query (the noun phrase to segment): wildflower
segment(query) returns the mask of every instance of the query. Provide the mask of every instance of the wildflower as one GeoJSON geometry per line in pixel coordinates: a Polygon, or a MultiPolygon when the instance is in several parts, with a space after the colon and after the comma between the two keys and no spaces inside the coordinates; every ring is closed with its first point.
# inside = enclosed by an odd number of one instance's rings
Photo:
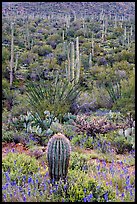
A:
{"type": "Polygon", "coordinates": [[[32,192],[28,191],[28,196],[30,196],[30,193],[32,192]]]}
{"type": "Polygon", "coordinates": [[[13,154],[15,151],[15,149],[13,147],[12,150],[13,154]]]}
{"type": "Polygon", "coordinates": [[[6,198],[6,194],[4,194],[3,197],[4,201],[6,198]]]}
{"type": "Polygon", "coordinates": [[[32,178],[30,176],[28,179],[28,183],[30,184],[32,182],[32,178]]]}
{"type": "Polygon", "coordinates": [[[23,176],[23,181],[27,180],[26,179],[26,176],[23,176]]]}
{"type": "Polygon", "coordinates": [[[15,186],[16,185],[16,181],[11,181],[11,184],[10,182],[11,186],[15,186]]]}
{"type": "Polygon", "coordinates": [[[110,185],[112,185],[112,181],[110,181],[110,185]]]}
{"type": "Polygon", "coordinates": [[[68,189],[67,188],[67,185],[64,185],[64,190],[68,189]]]}
{"type": "Polygon", "coordinates": [[[46,190],[47,186],[46,188],[46,184],[44,184],[44,190],[46,190]]]}
{"type": "Polygon", "coordinates": [[[43,194],[41,190],[40,193],[41,197],[43,194]]]}
{"type": "Polygon", "coordinates": [[[100,169],[100,164],[96,167],[99,172],[100,169]]]}
{"type": "Polygon", "coordinates": [[[122,192],[121,197],[124,198],[124,193],[123,194],[122,192]]]}
{"type": "Polygon", "coordinates": [[[103,167],[106,167],[106,162],[107,161],[103,160],[103,167]]]}
{"type": "Polygon", "coordinates": [[[130,183],[130,177],[128,175],[126,179],[126,184],[129,185],[130,183]]]}
{"type": "Polygon", "coordinates": [[[24,194],[23,199],[23,201],[26,202],[26,198],[24,194]]]}
{"type": "Polygon", "coordinates": [[[11,181],[10,180],[10,178],[8,172],[5,172],[5,174],[7,182],[11,181]]]}
{"type": "Polygon", "coordinates": [[[132,198],[133,195],[132,188],[130,191],[130,195],[132,198]]]}
{"type": "Polygon", "coordinates": [[[108,193],[107,191],[104,195],[105,202],[106,201],[108,201],[108,193]]]}
{"type": "Polygon", "coordinates": [[[82,201],[87,202],[87,198],[86,197],[82,199],[84,200],[82,201]]]}
{"type": "Polygon", "coordinates": [[[118,185],[116,185],[116,194],[118,197],[118,185]]]}
{"type": "Polygon", "coordinates": [[[86,188],[84,188],[84,193],[86,193],[86,188]]]}
{"type": "Polygon", "coordinates": [[[36,179],[36,183],[38,183],[38,179],[36,179]]]}

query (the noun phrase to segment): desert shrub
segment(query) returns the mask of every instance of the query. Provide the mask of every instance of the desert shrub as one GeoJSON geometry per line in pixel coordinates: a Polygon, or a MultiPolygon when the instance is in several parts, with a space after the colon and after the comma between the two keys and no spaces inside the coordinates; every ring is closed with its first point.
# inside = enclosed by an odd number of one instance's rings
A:
{"type": "Polygon", "coordinates": [[[113,200],[115,196],[112,192],[110,188],[111,187],[105,187],[107,186],[103,184],[99,185],[97,181],[94,179],[89,177],[88,175],[84,174],[79,170],[70,170],[68,174],[68,187],[66,188],[67,196],[67,201],[72,202],[102,202],[109,201],[113,200]]]}
{"type": "Polygon", "coordinates": [[[88,162],[90,158],[90,155],[82,154],[80,154],[76,152],[71,152],[70,166],[68,167],[72,170],[77,169],[83,171],[81,170],[85,171],[88,170],[89,164],[89,162],[88,162]]]}
{"type": "Polygon", "coordinates": [[[52,49],[50,45],[46,45],[40,46],[35,45],[33,48],[33,52],[38,54],[40,56],[45,56],[52,52],[52,49]]]}
{"type": "Polygon", "coordinates": [[[14,136],[14,131],[12,130],[6,131],[8,130],[3,129],[2,132],[2,142],[13,142],[14,141],[14,137],[13,134],[14,136]]]}
{"type": "Polygon", "coordinates": [[[132,149],[132,144],[126,140],[127,139],[123,136],[118,136],[114,139],[114,143],[113,143],[115,147],[117,155],[118,154],[123,154],[128,151],[129,153],[132,149]]]}
{"type": "Polygon", "coordinates": [[[14,153],[10,152],[3,158],[2,163],[2,172],[4,177],[7,173],[9,173],[11,181],[17,180],[15,181],[21,183],[23,180],[23,176],[26,176],[28,178],[29,175],[34,175],[32,174],[37,173],[38,169],[38,163],[36,159],[27,155],[23,153],[22,154],[18,153],[14,153]]]}
{"type": "Polygon", "coordinates": [[[86,133],[84,134],[77,135],[72,138],[72,144],[75,145],[80,146],[84,148],[88,148],[93,149],[93,137],[88,136],[86,133]]]}

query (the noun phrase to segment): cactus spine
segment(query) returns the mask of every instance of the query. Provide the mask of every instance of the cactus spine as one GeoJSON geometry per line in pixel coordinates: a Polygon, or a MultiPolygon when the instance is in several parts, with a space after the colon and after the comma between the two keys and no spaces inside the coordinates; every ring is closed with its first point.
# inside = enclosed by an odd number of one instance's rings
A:
{"type": "Polygon", "coordinates": [[[68,169],[69,164],[70,154],[71,149],[69,140],[63,135],[64,134],[59,133],[57,134],[56,134],[49,140],[47,150],[47,157],[48,161],[49,175],[52,181],[53,180],[58,181],[61,177],[61,179],[65,179],[67,175],[68,169]]]}

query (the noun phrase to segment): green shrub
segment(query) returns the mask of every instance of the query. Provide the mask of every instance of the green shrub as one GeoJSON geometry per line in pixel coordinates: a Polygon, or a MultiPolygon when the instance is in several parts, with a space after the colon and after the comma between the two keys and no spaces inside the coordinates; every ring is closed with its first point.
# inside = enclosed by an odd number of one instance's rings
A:
{"type": "Polygon", "coordinates": [[[68,182],[64,185],[60,185],[57,191],[54,195],[54,201],[62,202],[62,198],[65,202],[101,202],[110,201],[114,200],[115,196],[114,192],[113,194],[110,188],[103,184],[99,185],[97,181],[94,179],[89,177],[88,175],[84,174],[78,170],[72,170],[68,172],[68,182]],[[107,194],[107,198],[106,199],[105,194],[107,194]]]}
{"type": "Polygon", "coordinates": [[[14,131],[12,130],[8,131],[3,129],[2,132],[2,142],[13,142],[14,140],[14,131]]]}
{"type": "Polygon", "coordinates": [[[128,151],[129,153],[132,149],[132,144],[129,142],[127,140],[124,136],[118,136],[114,139],[114,143],[113,143],[115,147],[117,155],[118,154],[123,154],[128,151]]]}
{"type": "Polygon", "coordinates": [[[10,176],[10,178],[13,182],[15,180],[20,183],[23,179],[23,176],[26,176],[27,179],[30,176],[28,175],[32,175],[38,172],[38,165],[39,167],[37,160],[35,158],[31,157],[30,156],[23,153],[22,154],[18,153],[14,153],[10,152],[3,158],[2,163],[2,172],[4,176],[4,173],[9,172],[10,176]]]}
{"type": "Polygon", "coordinates": [[[88,170],[89,164],[89,162],[88,162],[90,158],[90,155],[82,154],[80,154],[76,152],[71,152],[70,167],[70,169],[74,170],[75,169],[81,170],[85,171],[88,170]]]}
{"type": "Polygon", "coordinates": [[[86,132],[85,134],[77,135],[75,135],[72,139],[72,141],[71,141],[73,145],[81,146],[81,147],[93,149],[93,138],[89,136],[87,136],[86,132]]]}

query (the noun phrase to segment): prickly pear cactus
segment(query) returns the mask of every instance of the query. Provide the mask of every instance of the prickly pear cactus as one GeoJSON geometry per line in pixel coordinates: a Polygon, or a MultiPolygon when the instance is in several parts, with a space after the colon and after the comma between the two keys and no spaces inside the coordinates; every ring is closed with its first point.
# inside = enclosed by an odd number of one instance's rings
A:
{"type": "Polygon", "coordinates": [[[70,155],[70,151],[71,149],[69,140],[63,135],[64,134],[59,133],[51,137],[51,138],[48,143],[47,151],[48,167],[49,171],[49,175],[52,181],[53,179],[56,181],[58,181],[61,177],[61,179],[65,179],[67,175],[69,163],[70,155]]]}

